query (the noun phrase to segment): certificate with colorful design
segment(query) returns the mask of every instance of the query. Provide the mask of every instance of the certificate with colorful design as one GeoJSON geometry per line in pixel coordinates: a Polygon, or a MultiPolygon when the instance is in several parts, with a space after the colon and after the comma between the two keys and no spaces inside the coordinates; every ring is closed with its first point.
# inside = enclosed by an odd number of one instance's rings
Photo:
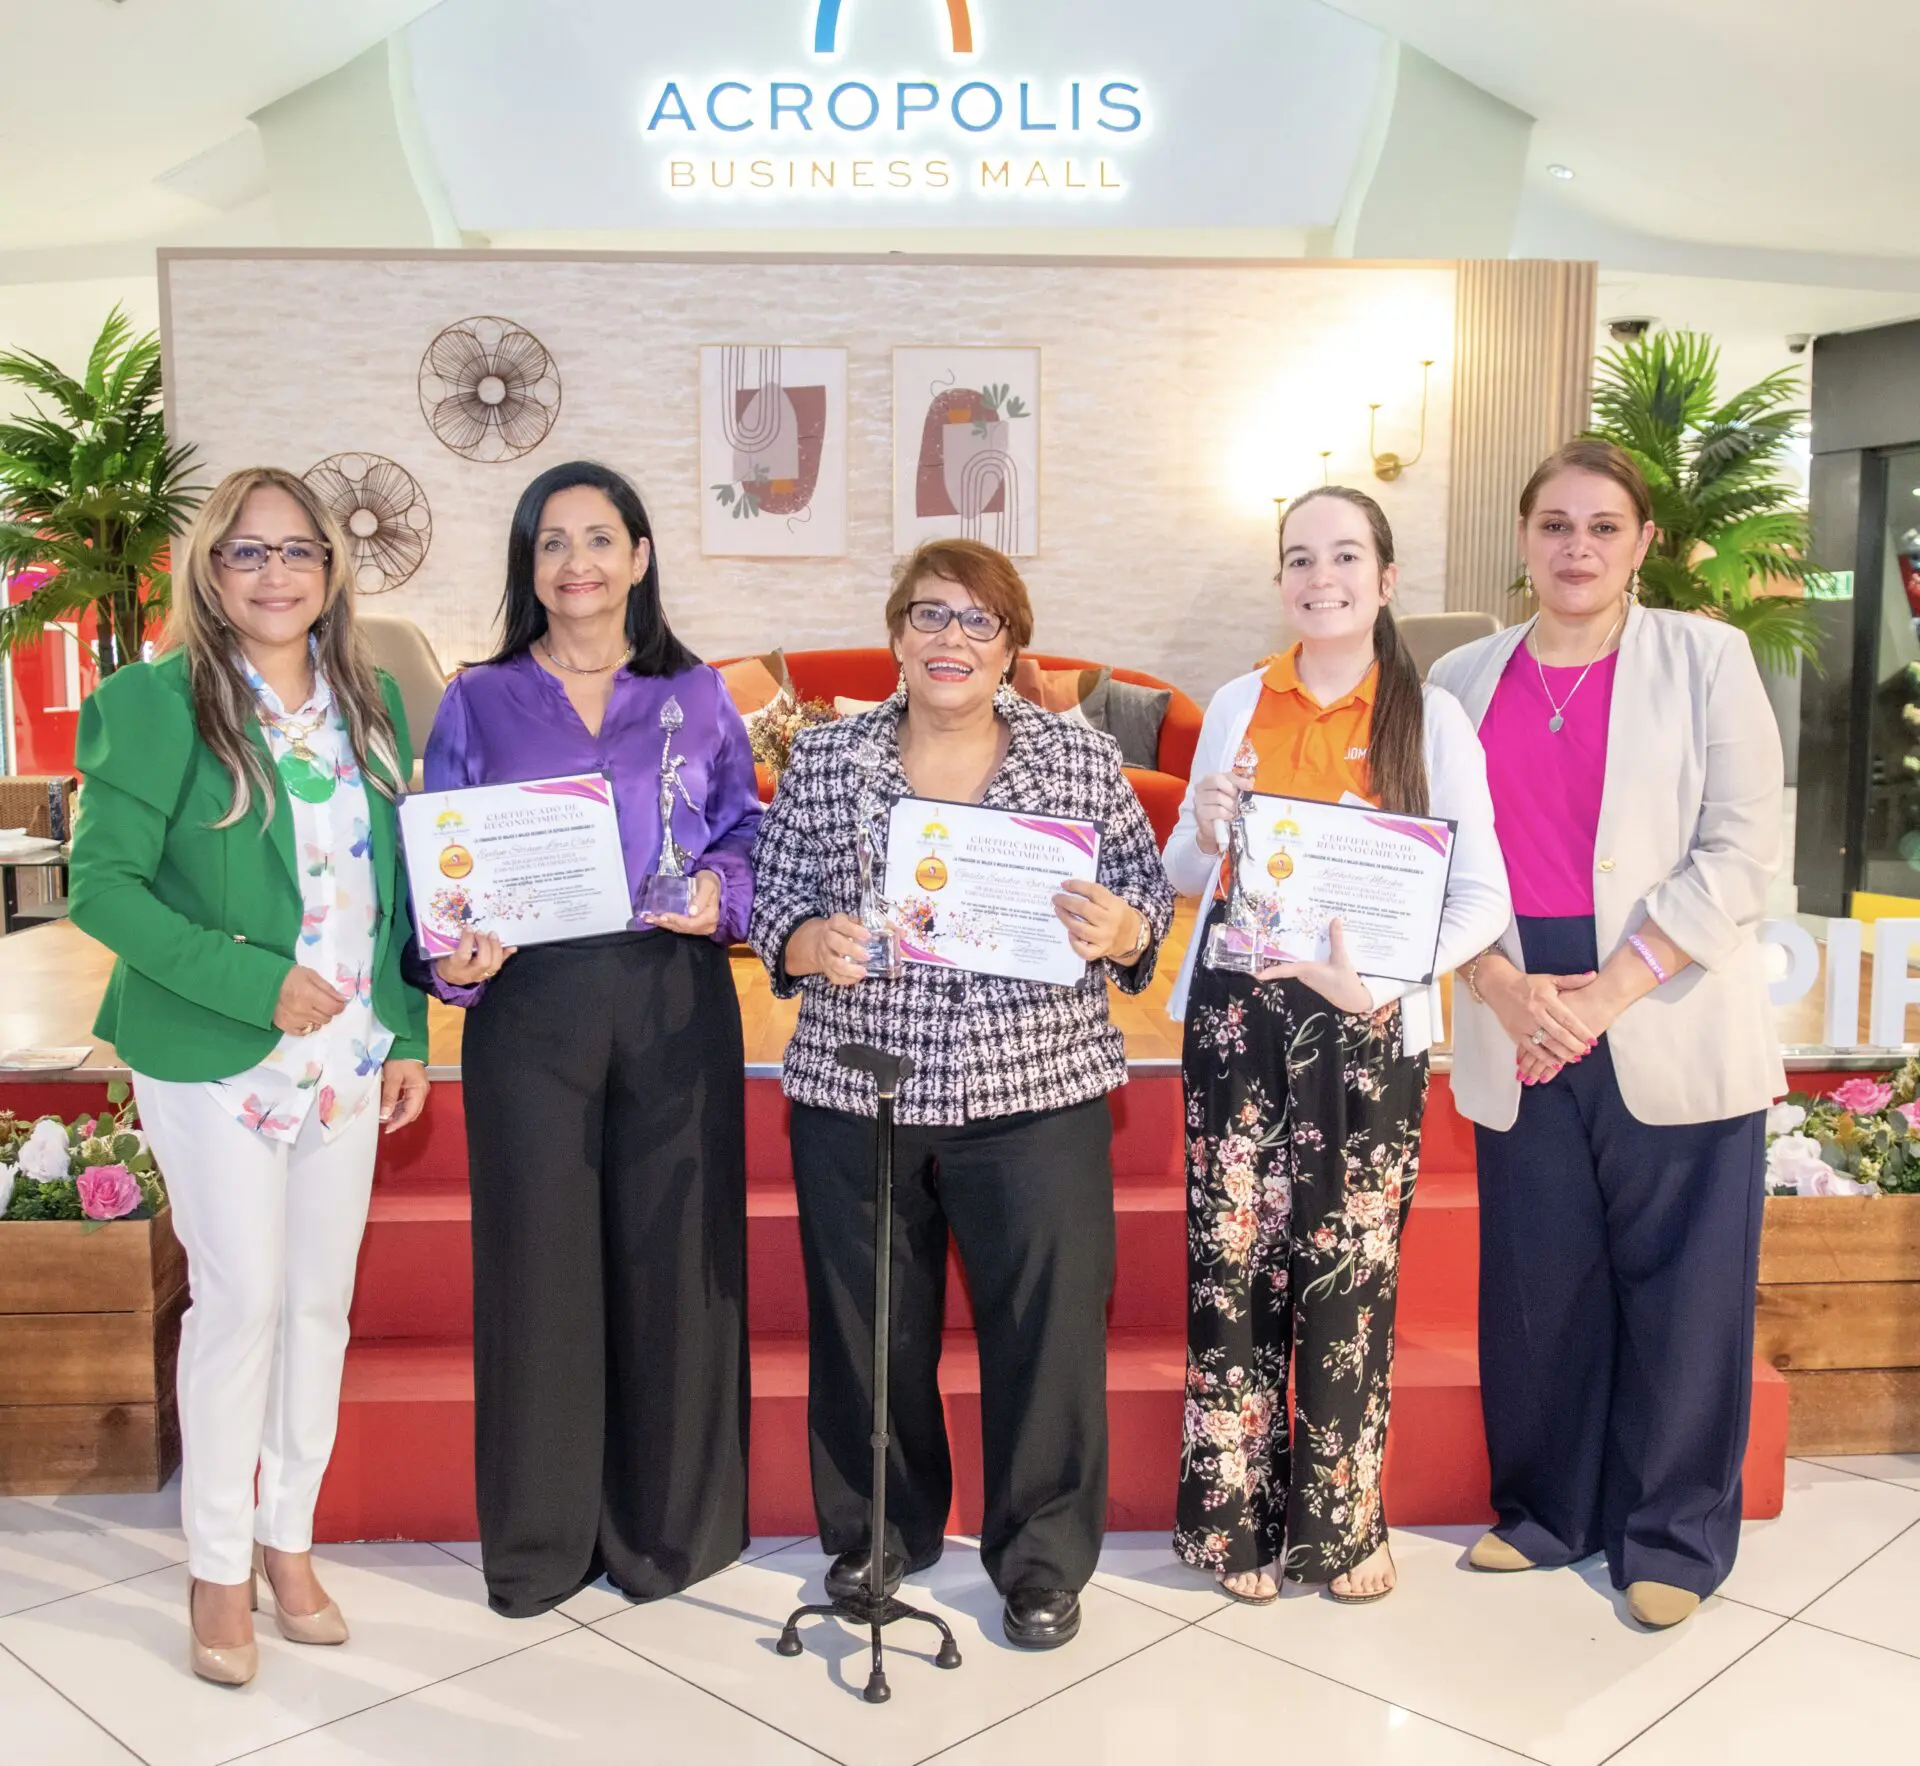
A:
{"type": "Polygon", "coordinates": [[[634,916],[610,780],[592,775],[412,794],[400,806],[399,817],[420,944],[430,958],[453,951],[466,928],[494,933],[507,945],[522,946],[619,932],[629,927],[634,916]]]}
{"type": "Polygon", "coordinates": [[[885,892],[904,958],[917,963],[1068,986],[1083,980],[1088,964],[1075,953],[1052,904],[1064,881],[1096,878],[1101,835],[1098,823],[908,797],[894,804],[889,822],[885,892]]]}
{"type": "Polygon", "coordinates": [[[1349,957],[1360,974],[1412,984],[1432,981],[1457,824],[1445,819],[1387,814],[1361,802],[1335,804],[1249,793],[1244,802],[1246,840],[1239,878],[1260,950],[1274,962],[1325,960],[1329,955],[1328,924],[1340,918],[1349,957]]]}

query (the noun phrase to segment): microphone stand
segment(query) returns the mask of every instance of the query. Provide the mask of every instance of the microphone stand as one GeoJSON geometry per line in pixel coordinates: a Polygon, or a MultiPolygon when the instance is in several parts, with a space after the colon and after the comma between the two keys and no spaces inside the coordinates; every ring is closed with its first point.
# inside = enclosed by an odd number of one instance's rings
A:
{"type": "Polygon", "coordinates": [[[943,1638],[934,1662],[942,1669],[959,1668],[962,1659],[946,1621],[886,1595],[884,1578],[887,1463],[890,1442],[889,1373],[894,1107],[900,1085],[913,1074],[913,1060],[862,1044],[847,1044],[836,1052],[840,1065],[873,1075],[877,1087],[875,1209],[875,1293],[873,1335],[873,1456],[869,1558],[865,1588],[827,1604],[803,1605],[788,1618],[775,1647],[780,1655],[793,1658],[803,1652],[797,1625],[807,1617],[833,1617],[871,1629],[871,1671],[862,1696],[870,1704],[886,1703],[891,1697],[883,1662],[883,1629],[901,1620],[917,1620],[934,1626],[943,1638]]]}

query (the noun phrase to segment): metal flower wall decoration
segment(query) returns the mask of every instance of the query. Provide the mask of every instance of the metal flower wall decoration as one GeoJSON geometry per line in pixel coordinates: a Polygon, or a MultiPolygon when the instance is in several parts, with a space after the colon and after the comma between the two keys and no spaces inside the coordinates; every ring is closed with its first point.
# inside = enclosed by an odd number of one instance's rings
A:
{"type": "Polygon", "coordinates": [[[561,381],[553,359],[539,339],[510,319],[490,315],[466,318],[442,330],[427,348],[420,365],[418,387],[421,410],[434,435],[452,452],[476,462],[495,463],[516,459],[539,445],[551,430],[561,408],[561,381]]]}
{"type": "Polygon", "coordinates": [[[303,475],[342,526],[351,545],[356,587],[361,594],[380,594],[398,587],[415,573],[427,555],[432,535],[431,514],[424,491],[416,479],[398,463],[376,454],[340,453],[322,460],[303,475]]]}

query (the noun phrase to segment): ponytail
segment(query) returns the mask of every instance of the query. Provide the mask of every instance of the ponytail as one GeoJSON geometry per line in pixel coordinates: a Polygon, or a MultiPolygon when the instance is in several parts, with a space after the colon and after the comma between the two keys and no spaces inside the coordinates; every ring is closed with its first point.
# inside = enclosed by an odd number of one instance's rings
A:
{"type": "Polygon", "coordinates": [[[1424,691],[1416,668],[1402,643],[1390,608],[1382,605],[1374,626],[1374,649],[1378,670],[1369,752],[1369,773],[1374,795],[1384,809],[1397,814],[1425,816],[1430,810],[1429,780],[1424,751],[1424,691]]]}
{"type": "MultiPolygon", "coordinates": [[[[1373,637],[1378,674],[1369,746],[1369,775],[1373,795],[1382,808],[1397,814],[1424,816],[1430,812],[1429,780],[1424,751],[1424,692],[1418,671],[1400,639],[1390,608],[1383,604],[1376,618],[1373,637]]],[[[1395,544],[1387,516],[1374,498],[1351,487],[1327,485],[1310,490],[1289,504],[1281,525],[1281,542],[1284,549],[1285,521],[1302,506],[1317,499],[1338,499],[1360,510],[1368,522],[1382,573],[1395,562],[1395,544]]]]}

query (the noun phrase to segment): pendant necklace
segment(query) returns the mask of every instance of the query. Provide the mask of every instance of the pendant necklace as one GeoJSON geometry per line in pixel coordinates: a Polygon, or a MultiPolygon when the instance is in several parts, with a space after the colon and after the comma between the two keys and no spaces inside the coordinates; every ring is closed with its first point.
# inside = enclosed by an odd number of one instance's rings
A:
{"type": "Polygon", "coordinates": [[[1529,645],[1535,661],[1543,693],[1552,709],[1548,724],[1549,730],[1556,734],[1563,730],[1567,708],[1592,669],[1605,654],[1624,623],[1625,609],[1607,635],[1598,651],[1583,669],[1563,701],[1555,702],[1548,684],[1537,646],[1537,614],[1529,636],[1529,645]]]}
{"type": "Polygon", "coordinates": [[[333,796],[338,784],[333,768],[321,764],[310,746],[311,739],[327,722],[330,708],[323,708],[309,720],[297,723],[290,717],[263,711],[262,716],[289,744],[288,751],[276,760],[276,771],[291,795],[311,803],[325,802],[333,796]]]}

